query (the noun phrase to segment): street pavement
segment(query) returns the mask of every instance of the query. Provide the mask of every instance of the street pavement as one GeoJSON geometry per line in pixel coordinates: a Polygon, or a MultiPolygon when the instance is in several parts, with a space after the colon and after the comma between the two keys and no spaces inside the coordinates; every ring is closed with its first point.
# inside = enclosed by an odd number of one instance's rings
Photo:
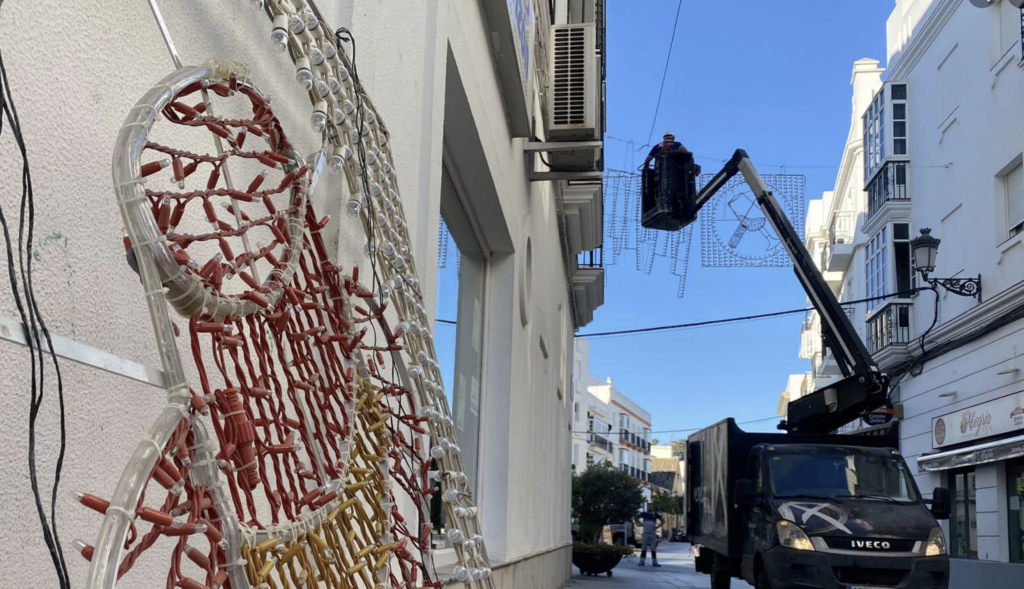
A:
{"type": "MultiPolygon", "coordinates": [[[[572,579],[563,588],[568,589],[608,589],[625,588],[642,589],[687,588],[710,589],[710,576],[695,572],[693,555],[689,543],[678,543],[660,542],[658,549],[659,568],[652,568],[649,554],[644,567],[638,566],[639,558],[639,550],[634,557],[624,558],[613,571],[613,576],[586,577],[581,574],[574,566],[572,579]]],[[[733,578],[731,588],[736,589],[752,589],[748,584],[733,578]]]]}

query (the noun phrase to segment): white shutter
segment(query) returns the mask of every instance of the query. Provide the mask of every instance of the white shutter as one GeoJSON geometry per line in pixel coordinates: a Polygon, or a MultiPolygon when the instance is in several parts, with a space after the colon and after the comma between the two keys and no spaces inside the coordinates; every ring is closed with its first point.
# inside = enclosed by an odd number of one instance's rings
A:
{"type": "Polygon", "coordinates": [[[1007,203],[1008,227],[1012,228],[1024,221],[1024,165],[1018,165],[1005,176],[1007,203]]]}

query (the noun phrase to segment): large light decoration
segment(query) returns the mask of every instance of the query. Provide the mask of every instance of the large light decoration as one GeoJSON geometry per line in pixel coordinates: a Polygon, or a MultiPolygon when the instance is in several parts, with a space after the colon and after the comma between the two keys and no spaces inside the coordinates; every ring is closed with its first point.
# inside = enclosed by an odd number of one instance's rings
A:
{"type": "Polygon", "coordinates": [[[324,137],[323,157],[301,158],[288,141],[267,97],[252,83],[248,66],[219,60],[177,70],[148,92],[130,112],[114,147],[114,184],[125,225],[129,258],[142,280],[168,385],[167,405],[133,454],[110,500],[82,494],[81,503],[106,515],[96,543],[78,546],[90,561],[89,589],[113,588],[144,553],[163,551],[170,563],[166,586],[186,589],[266,587],[437,587],[432,575],[429,499],[437,491],[447,516],[447,538],[459,559],[452,575],[476,587],[492,587],[485,550],[437,364],[406,228],[385,126],[352,74],[354,66],[311,6],[271,1],[265,7],[274,19],[270,41],[289,52],[313,106],[310,125],[324,137]],[[364,228],[371,271],[335,266],[320,234],[329,219],[313,213],[309,187],[321,159],[346,178],[351,197],[344,207],[364,228]],[[198,144],[196,136],[214,136],[218,149],[212,154],[173,146],[198,144]],[[177,347],[186,341],[194,361],[186,368],[177,347]],[[168,304],[186,319],[179,325],[172,321],[168,304]]]}

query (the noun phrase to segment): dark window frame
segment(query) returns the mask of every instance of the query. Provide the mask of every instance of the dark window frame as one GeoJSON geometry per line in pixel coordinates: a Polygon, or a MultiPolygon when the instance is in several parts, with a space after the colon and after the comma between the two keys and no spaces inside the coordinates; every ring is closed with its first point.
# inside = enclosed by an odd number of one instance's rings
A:
{"type": "Polygon", "coordinates": [[[1013,563],[1024,563],[1024,487],[1024,457],[1006,462],[1007,506],[1007,514],[1009,541],[1009,560],[1013,563]],[[1015,496],[1018,500],[1018,510],[1012,509],[1012,501],[1015,496]],[[1015,520],[1012,514],[1015,510],[1018,513],[1015,520]],[[1017,468],[1021,475],[1013,474],[1017,468]],[[1017,542],[1013,542],[1016,536],[1017,542]]]}
{"type": "Polygon", "coordinates": [[[977,544],[977,512],[976,489],[976,472],[974,466],[948,471],[947,476],[947,487],[950,491],[952,507],[952,511],[949,521],[949,557],[954,558],[960,558],[978,560],[977,549],[971,555],[971,534],[977,544]],[[967,529],[966,542],[966,553],[961,553],[961,536],[963,532],[957,522],[958,493],[957,478],[963,474],[964,492],[965,521],[967,529]],[[975,494],[972,502],[971,492],[967,485],[969,479],[975,481],[975,494]],[[973,532],[971,526],[972,514],[974,522],[973,532]]]}

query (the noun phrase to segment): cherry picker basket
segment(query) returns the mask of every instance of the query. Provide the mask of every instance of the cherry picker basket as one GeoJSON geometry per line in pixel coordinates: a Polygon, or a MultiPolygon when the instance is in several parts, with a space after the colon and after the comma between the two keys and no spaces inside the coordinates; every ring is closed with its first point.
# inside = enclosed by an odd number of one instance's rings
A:
{"type": "Polygon", "coordinates": [[[696,189],[696,179],[700,172],[700,166],[694,163],[693,155],[686,151],[675,151],[661,154],[656,157],[656,165],[653,169],[644,167],[642,177],[642,212],[641,223],[644,228],[669,231],[677,231],[696,220],[699,207],[695,205],[696,189]]]}

